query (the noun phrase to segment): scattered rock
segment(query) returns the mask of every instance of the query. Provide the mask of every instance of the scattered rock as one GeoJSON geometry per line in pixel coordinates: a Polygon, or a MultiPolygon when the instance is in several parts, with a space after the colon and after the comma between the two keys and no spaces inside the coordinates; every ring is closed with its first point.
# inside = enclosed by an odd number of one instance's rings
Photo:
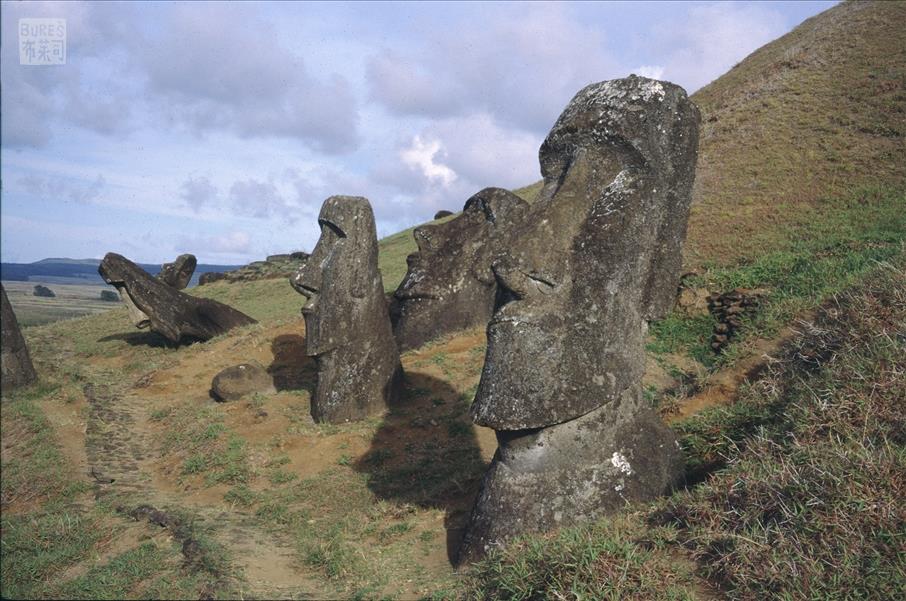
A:
{"type": "Polygon", "coordinates": [[[217,281],[222,280],[227,278],[226,274],[222,272],[208,272],[200,275],[198,286],[203,285],[211,283],[217,281]]]}
{"type": "Polygon", "coordinates": [[[275,255],[270,255],[266,257],[266,262],[279,262],[291,260],[291,254],[273,254],[275,255]]]}
{"type": "Polygon", "coordinates": [[[157,279],[167,285],[178,290],[185,289],[188,285],[197,266],[197,260],[195,256],[191,254],[181,254],[174,262],[163,264],[161,270],[157,275],[157,279]]]}
{"type": "Polygon", "coordinates": [[[99,297],[101,301],[112,302],[117,302],[121,299],[116,292],[109,290],[102,290],[99,297]]]}
{"type": "Polygon", "coordinates": [[[218,373],[212,380],[211,393],[218,401],[232,401],[255,393],[272,394],[276,392],[271,376],[263,366],[256,362],[249,362],[227,368],[218,373]]]}
{"type": "Polygon", "coordinates": [[[35,380],[37,376],[24,338],[19,327],[17,319],[9,302],[5,289],[0,284],[0,391],[6,392],[15,388],[29,384],[35,380]]]}
{"type": "Polygon", "coordinates": [[[742,326],[743,315],[754,313],[758,308],[767,291],[760,289],[751,289],[737,288],[729,292],[710,294],[706,299],[709,311],[717,320],[711,340],[711,348],[717,353],[721,353],[742,326]]]}
{"type": "Polygon", "coordinates": [[[210,299],[194,297],[177,290],[161,282],[124,257],[115,253],[108,253],[97,270],[107,283],[116,287],[126,305],[135,326],[141,328],[149,328],[177,344],[183,337],[204,340],[224,333],[235,327],[256,323],[254,319],[226,305],[210,299]]]}
{"type": "Polygon", "coordinates": [[[509,245],[508,234],[516,216],[529,205],[524,200],[509,191],[498,188],[486,188],[468,199],[461,214],[442,224],[420,226],[413,231],[419,251],[407,257],[408,272],[394,294],[390,310],[394,334],[401,351],[417,348],[429,341],[452,332],[487,323],[493,312],[498,286],[490,265],[494,256],[509,245]]]}
{"type": "Polygon", "coordinates": [[[440,210],[435,213],[433,219],[436,220],[453,215],[454,213],[448,210],[440,210]]]}
{"type": "Polygon", "coordinates": [[[45,286],[41,285],[35,285],[34,288],[33,295],[39,297],[43,297],[52,298],[56,296],[54,292],[49,288],[45,286]]]}
{"type": "Polygon", "coordinates": [[[623,506],[626,500],[646,500],[668,491],[681,477],[682,463],[673,433],[648,410],[641,391],[646,321],[667,314],[676,300],[697,152],[699,113],[680,86],[633,76],[587,86],[572,99],[546,138],[539,153],[544,183],[535,203],[518,216],[509,243],[491,265],[500,289],[488,330],[487,355],[471,413],[474,422],[497,430],[499,448],[483,481],[460,551],[460,560],[472,560],[518,536],[589,521],[623,506]]]}
{"type": "Polygon", "coordinates": [[[393,337],[378,264],[378,247],[373,213],[369,201],[363,197],[333,196],[324,201],[318,220],[321,227],[321,235],[310,259],[290,281],[295,290],[308,299],[302,310],[306,328],[306,354],[317,358],[318,382],[311,404],[312,416],[316,422],[338,423],[357,420],[383,412],[398,396],[402,383],[402,370],[396,343],[393,337]]]}

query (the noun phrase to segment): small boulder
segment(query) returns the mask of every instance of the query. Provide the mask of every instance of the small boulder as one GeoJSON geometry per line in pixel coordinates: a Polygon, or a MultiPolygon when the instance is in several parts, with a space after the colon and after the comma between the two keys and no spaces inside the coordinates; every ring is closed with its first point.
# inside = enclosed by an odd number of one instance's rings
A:
{"type": "Polygon", "coordinates": [[[49,288],[45,286],[41,285],[35,285],[33,295],[39,297],[43,297],[52,298],[56,296],[54,292],[49,288]]]}
{"type": "Polygon", "coordinates": [[[102,290],[100,293],[100,300],[108,302],[118,302],[120,299],[117,293],[113,291],[109,290],[102,290]]]}
{"type": "Polygon", "coordinates": [[[211,393],[219,402],[237,400],[253,393],[272,394],[276,392],[271,376],[261,364],[254,361],[226,368],[214,377],[211,386],[211,393]]]}
{"type": "Polygon", "coordinates": [[[217,281],[225,279],[227,277],[224,273],[220,272],[207,272],[200,275],[198,285],[203,285],[211,283],[217,281]]]}
{"type": "Polygon", "coordinates": [[[446,210],[440,210],[435,213],[435,214],[433,218],[435,220],[450,216],[454,214],[452,211],[446,210]]]}

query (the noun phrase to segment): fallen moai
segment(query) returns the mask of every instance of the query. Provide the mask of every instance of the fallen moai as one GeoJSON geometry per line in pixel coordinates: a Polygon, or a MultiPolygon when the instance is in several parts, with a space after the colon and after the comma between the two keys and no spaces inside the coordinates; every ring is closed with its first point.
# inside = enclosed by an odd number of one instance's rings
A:
{"type": "Polygon", "coordinates": [[[256,361],[252,361],[226,368],[214,376],[211,386],[211,394],[219,401],[233,401],[256,393],[263,394],[271,394],[277,392],[272,377],[262,365],[256,361]]]}
{"type": "Polygon", "coordinates": [[[161,270],[157,275],[158,280],[177,290],[185,289],[188,285],[197,266],[197,260],[195,256],[191,254],[181,254],[174,262],[163,264],[161,270]]]}
{"type": "Polygon", "coordinates": [[[333,196],[324,201],[318,220],[322,235],[306,263],[290,281],[295,290],[308,299],[302,310],[306,327],[306,354],[317,358],[318,380],[311,404],[312,417],[317,422],[338,423],[357,420],[383,412],[398,396],[402,381],[402,370],[397,347],[392,334],[381,275],[378,269],[378,249],[374,217],[368,200],[361,197],[333,196]]]}
{"type": "Polygon", "coordinates": [[[493,313],[497,284],[491,268],[492,257],[510,244],[507,235],[516,216],[529,204],[509,191],[498,188],[486,188],[468,199],[461,214],[442,224],[420,226],[413,231],[419,251],[407,257],[408,269],[391,302],[391,318],[394,334],[401,351],[416,348],[431,340],[448,333],[487,323],[493,313]]]}
{"type": "Polygon", "coordinates": [[[492,264],[502,291],[487,330],[489,348],[471,414],[476,423],[497,430],[499,448],[485,477],[460,550],[460,560],[473,560],[516,536],[593,519],[631,501],[648,499],[668,491],[680,477],[682,462],[674,436],[643,400],[644,340],[648,319],[665,314],[675,300],[696,160],[699,114],[682,89],[672,84],[634,76],[587,86],[572,99],[545,140],[539,153],[544,183],[537,201],[518,219],[510,246],[492,264]]]}
{"type": "Polygon", "coordinates": [[[177,344],[183,337],[201,340],[206,340],[240,326],[256,323],[254,319],[229,306],[210,299],[194,297],[177,290],[153,277],[128,259],[116,253],[107,253],[97,270],[107,284],[115,286],[128,309],[131,318],[137,329],[149,328],[177,344]]]}
{"type": "Polygon", "coordinates": [[[22,333],[4,288],[0,284],[0,391],[5,392],[32,382],[37,378],[24,337],[22,333]]]}

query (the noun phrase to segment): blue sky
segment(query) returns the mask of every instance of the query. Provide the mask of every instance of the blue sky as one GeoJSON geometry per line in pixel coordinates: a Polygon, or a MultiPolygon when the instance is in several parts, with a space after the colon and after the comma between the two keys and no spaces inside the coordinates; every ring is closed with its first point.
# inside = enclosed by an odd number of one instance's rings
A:
{"type": "Polygon", "coordinates": [[[188,251],[207,263],[243,263],[275,253],[311,249],[318,237],[316,216],[324,199],[333,194],[365,195],[372,202],[381,236],[427,220],[439,209],[459,210],[468,197],[485,186],[518,187],[539,180],[537,147],[574,92],[590,83],[635,73],[673,81],[692,93],[759,48],[835,2],[691,3],[147,3],[3,2],[0,22],[2,97],[0,164],[0,252],[5,262],[28,262],[51,256],[90,258],[115,250],[139,262],[160,263],[188,251]],[[56,66],[19,65],[17,22],[28,17],[66,18],[68,64],[56,66]]]}

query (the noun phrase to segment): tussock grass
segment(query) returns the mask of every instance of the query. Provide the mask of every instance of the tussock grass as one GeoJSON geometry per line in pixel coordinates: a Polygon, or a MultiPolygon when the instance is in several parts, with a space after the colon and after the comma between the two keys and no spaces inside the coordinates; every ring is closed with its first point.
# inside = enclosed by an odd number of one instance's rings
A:
{"type": "Polygon", "coordinates": [[[901,596],[906,576],[906,512],[901,499],[906,498],[906,315],[906,254],[902,254],[880,264],[857,286],[851,287],[824,305],[817,319],[787,346],[781,359],[747,389],[737,404],[688,419],[677,425],[690,470],[700,483],[654,505],[585,527],[565,529],[555,536],[529,537],[473,567],[469,592],[473,598],[628,598],[653,599],[724,596],[735,599],[892,599],[901,596]],[[697,566],[691,574],[681,568],[688,560],[697,566]]]}

